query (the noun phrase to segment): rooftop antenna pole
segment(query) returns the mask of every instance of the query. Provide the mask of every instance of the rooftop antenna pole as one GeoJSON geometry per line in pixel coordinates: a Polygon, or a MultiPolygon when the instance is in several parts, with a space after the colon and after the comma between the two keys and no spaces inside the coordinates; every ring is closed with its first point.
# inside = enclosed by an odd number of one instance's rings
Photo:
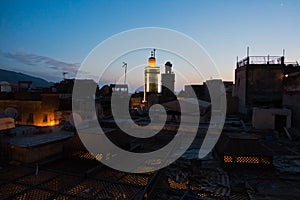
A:
{"type": "Polygon", "coordinates": [[[285,49],[283,49],[283,56],[285,56],[285,49]]]}
{"type": "Polygon", "coordinates": [[[247,48],[247,57],[249,57],[249,45],[247,48]]]}
{"type": "Polygon", "coordinates": [[[155,59],[155,53],[156,49],[153,49],[153,56],[155,59]]]}
{"type": "Polygon", "coordinates": [[[122,68],[125,68],[125,73],[124,84],[126,84],[126,80],[127,70],[127,63],[125,62],[123,62],[123,64],[122,68]]]}

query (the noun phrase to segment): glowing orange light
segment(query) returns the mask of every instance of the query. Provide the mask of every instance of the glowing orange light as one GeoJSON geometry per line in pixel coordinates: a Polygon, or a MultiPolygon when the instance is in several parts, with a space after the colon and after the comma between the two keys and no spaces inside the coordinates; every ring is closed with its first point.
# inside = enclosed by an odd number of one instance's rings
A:
{"type": "Polygon", "coordinates": [[[231,156],[224,156],[224,162],[228,163],[232,163],[233,161],[233,157],[231,156]]]}
{"type": "Polygon", "coordinates": [[[52,126],[56,125],[55,124],[55,122],[56,121],[52,120],[49,125],[52,126]]]}
{"type": "Polygon", "coordinates": [[[156,65],[156,59],[154,57],[150,57],[148,60],[148,66],[153,67],[157,66],[156,65]]]}

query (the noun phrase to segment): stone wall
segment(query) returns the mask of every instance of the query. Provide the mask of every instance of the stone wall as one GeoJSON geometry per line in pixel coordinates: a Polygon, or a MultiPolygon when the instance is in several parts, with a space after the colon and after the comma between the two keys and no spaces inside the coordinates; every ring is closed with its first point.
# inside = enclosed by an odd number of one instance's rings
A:
{"type": "Polygon", "coordinates": [[[282,83],[284,75],[283,70],[283,66],[274,64],[250,64],[237,68],[235,71],[235,88],[234,95],[238,97],[239,101],[239,112],[249,114],[253,107],[267,106],[272,107],[280,107],[282,103],[282,98],[283,90],[282,83]]]}

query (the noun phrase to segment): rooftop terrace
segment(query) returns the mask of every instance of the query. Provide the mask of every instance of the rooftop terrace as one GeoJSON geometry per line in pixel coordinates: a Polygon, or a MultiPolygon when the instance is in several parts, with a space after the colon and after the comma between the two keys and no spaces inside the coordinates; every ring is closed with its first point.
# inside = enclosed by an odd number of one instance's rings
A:
{"type": "Polygon", "coordinates": [[[242,59],[238,61],[237,62],[237,68],[247,65],[252,64],[269,64],[284,65],[284,56],[272,56],[269,55],[265,56],[249,56],[242,59]]]}

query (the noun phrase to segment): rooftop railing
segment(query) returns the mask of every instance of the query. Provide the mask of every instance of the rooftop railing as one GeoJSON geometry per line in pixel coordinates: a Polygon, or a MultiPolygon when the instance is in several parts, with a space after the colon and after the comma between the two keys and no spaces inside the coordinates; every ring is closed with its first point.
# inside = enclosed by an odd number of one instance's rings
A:
{"type": "Polygon", "coordinates": [[[299,67],[299,63],[296,61],[294,62],[285,62],[285,65],[288,66],[299,67]]]}
{"type": "Polygon", "coordinates": [[[269,56],[249,56],[239,61],[237,61],[237,68],[247,65],[252,64],[274,64],[283,65],[284,63],[284,56],[271,56],[267,55],[269,56]]]}

